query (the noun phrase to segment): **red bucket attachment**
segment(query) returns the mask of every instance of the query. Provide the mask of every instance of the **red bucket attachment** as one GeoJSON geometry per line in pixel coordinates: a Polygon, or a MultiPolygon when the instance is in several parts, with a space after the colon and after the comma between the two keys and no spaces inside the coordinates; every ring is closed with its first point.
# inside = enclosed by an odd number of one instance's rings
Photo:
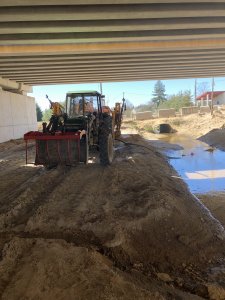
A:
{"type": "Polygon", "coordinates": [[[80,136],[79,132],[73,133],[60,133],[52,135],[48,133],[34,132],[27,132],[24,136],[26,143],[26,164],[27,162],[27,140],[36,140],[36,150],[35,165],[42,165],[46,166],[51,167],[57,166],[58,164],[69,165],[73,165],[78,163],[81,161],[80,152],[80,136]]]}

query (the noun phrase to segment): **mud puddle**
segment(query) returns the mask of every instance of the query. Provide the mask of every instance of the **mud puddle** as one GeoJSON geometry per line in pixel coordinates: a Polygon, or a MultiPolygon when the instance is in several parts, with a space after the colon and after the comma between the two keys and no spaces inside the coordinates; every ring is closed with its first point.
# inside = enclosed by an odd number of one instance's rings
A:
{"type": "Polygon", "coordinates": [[[189,135],[172,134],[166,134],[168,135],[158,136],[159,140],[165,142],[172,144],[177,144],[184,149],[165,149],[161,151],[169,158],[169,162],[181,177],[187,184],[189,188],[192,193],[205,194],[211,192],[225,191],[225,152],[214,148],[212,148],[208,145],[200,141],[192,139],[189,135]]]}

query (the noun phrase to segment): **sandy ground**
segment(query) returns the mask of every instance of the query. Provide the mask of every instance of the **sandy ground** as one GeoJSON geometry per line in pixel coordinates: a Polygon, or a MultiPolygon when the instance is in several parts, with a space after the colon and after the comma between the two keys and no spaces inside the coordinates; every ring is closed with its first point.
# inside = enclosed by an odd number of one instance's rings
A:
{"type": "MultiPolygon", "coordinates": [[[[0,270],[0,291],[1,299],[172,299],[225,299],[225,278],[224,274],[225,234],[221,224],[211,216],[207,210],[188,191],[186,186],[174,177],[174,171],[158,151],[136,134],[121,136],[126,143],[118,143],[114,163],[105,169],[98,164],[81,165],[72,168],[62,167],[48,171],[41,167],[25,166],[24,144],[21,140],[0,144],[0,247],[1,251],[0,270]]],[[[30,145],[30,151],[34,152],[34,146],[30,145]]]]}
{"type": "Polygon", "coordinates": [[[136,130],[141,130],[141,133],[152,128],[161,123],[167,123],[171,125],[171,127],[181,134],[190,134],[194,138],[198,138],[206,134],[214,129],[220,129],[225,123],[225,111],[214,112],[214,114],[212,117],[211,114],[206,114],[202,115],[196,114],[180,117],[155,119],[143,121],[133,121],[133,128],[138,129],[136,130]]]}

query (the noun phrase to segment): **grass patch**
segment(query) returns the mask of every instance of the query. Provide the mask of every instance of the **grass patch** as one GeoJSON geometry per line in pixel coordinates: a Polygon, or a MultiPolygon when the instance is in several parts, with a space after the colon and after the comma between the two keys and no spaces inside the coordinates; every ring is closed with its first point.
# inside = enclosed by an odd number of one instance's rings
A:
{"type": "Polygon", "coordinates": [[[180,126],[182,125],[185,124],[185,121],[181,119],[176,119],[172,121],[169,122],[173,124],[171,125],[180,126]]]}
{"type": "Polygon", "coordinates": [[[133,128],[137,130],[139,129],[139,128],[136,121],[129,121],[129,125],[133,128]]]}
{"type": "Polygon", "coordinates": [[[152,133],[154,133],[153,126],[149,124],[145,124],[147,125],[143,125],[145,126],[143,127],[145,131],[152,133]]]}

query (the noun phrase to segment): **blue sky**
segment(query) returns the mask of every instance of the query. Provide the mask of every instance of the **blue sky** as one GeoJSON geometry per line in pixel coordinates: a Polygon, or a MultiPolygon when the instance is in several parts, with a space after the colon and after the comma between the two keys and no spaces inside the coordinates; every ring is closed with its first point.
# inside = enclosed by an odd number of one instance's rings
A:
{"type": "MultiPolygon", "coordinates": [[[[154,87],[156,81],[139,81],[135,82],[124,82],[102,83],[103,93],[106,97],[106,104],[113,107],[115,102],[121,101],[124,91],[126,100],[127,98],[135,106],[146,103],[151,100],[154,87]]],[[[33,87],[33,92],[30,96],[34,96],[37,102],[40,106],[42,110],[49,108],[49,103],[45,97],[46,93],[52,101],[65,101],[65,96],[68,91],[84,90],[96,90],[100,91],[100,87],[99,83],[93,84],[85,83],[83,84],[53,85],[39,86],[33,87]]],[[[181,91],[187,90],[191,90],[194,96],[195,79],[183,79],[181,80],[162,80],[165,86],[167,95],[171,95],[181,91]]],[[[215,78],[215,85],[214,90],[225,90],[225,78],[215,78]]],[[[197,80],[197,82],[199,87],[205,83],[210,90],[211,86],[212,78],[202,78],[197,80]]]]}

